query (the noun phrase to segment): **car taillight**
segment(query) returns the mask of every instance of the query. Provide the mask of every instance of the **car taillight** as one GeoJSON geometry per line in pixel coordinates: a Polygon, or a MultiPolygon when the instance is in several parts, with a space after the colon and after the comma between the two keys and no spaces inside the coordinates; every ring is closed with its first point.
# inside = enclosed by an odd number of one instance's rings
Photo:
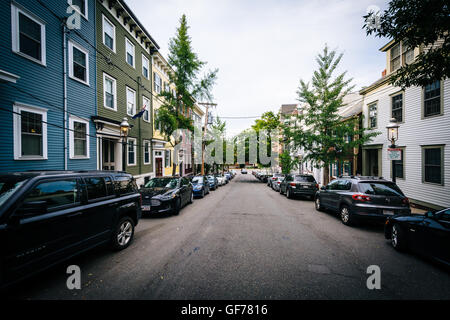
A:
{"type": "Polygon", "coordinates": [[[405,198],[402,200],[403,204],[408,205],[410,205],[410,202],[408,198],[405,198]]]}
{"type": "Polygon", "coordinates": [[[316,183],[316,188],[319,189],[319,185],[317,184],[316,183]]]}
{"type": "Polygon", "coordinates": [[[371,198],[368,196],[361,194],[355,194],[353,195],[352,196],[353,200],[357,201],[361,201],[363,202],[367,201],[371,201],[371,198]]]}
{"type": "Polygon", "coordinates": [[[291,186],[296,186],[296,183],[290,183],[291,186]]]}
{"type": "Polygon", "coordinates": [[[278,185],[282,183],[281,182],[277,182],[278,185]]]}
{"type": "Polygon", "coordinates": [[[277,178],[272,177],[272,180],[276,180],[277,178]]]}

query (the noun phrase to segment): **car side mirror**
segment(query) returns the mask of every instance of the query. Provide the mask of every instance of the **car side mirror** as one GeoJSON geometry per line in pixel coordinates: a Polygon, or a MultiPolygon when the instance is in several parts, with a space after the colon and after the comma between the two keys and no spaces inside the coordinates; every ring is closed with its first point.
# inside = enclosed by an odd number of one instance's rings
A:
{"type": "Polygon", "coordinates": [[[47,210],[47,202],[45,201],[35,201],[31,202],[25,202],[21,207],[16,210],[16,214],[15,215],[19,217],[29,217],[45,213],[47,210]]]}
{"type": "Polygon", "coordinates": [[[326,186],[323,186],[319,189],[322,190],[326,190],[327,189],[326,186]]]}
{"type": "Polygon", "coordinates": [[[429,211],[425,213],[425,217],[430,218],[434,218],[434,213],[430,211],[429,211]]]}

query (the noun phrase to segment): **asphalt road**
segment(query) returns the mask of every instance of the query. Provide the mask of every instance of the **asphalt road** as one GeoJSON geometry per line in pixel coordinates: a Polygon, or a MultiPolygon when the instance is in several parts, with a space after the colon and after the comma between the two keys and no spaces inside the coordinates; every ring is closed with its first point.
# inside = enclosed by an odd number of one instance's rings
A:
{"type": "Polygon", "coordinates": [[[246,175],[238,174],[233,181],[183,209],[179,216],[143,218],[137,227],[134,242],[128,249],[115,254],[106,248],[96,249],[28,280],[7,291],[9,298],[28,299],[450,299],[450,272],[410,253],[402,254],[396,252],[384,238],[382,226],[365,225],[356,227],[346,227],[332,214],[315,211],[313,201],[295,199],[291,200],[273,191],[250,174],[246,175]],[[66,288],[66,267],[72,264],[80,266],[82,273],[82,290],[71,291],[66,288]],[[367,290],[367,267],[377,265],[381,270],[381,290],[367,290]]]}

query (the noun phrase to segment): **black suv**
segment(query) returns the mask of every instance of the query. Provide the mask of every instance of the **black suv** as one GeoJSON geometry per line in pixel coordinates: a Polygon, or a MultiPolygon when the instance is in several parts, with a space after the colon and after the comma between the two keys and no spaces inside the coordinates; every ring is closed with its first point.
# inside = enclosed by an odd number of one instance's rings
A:
{"type": "Polygon", "coordinates": [[[73,256],[99,245],[109,243],[116,251],[129,247],[134,235],[134,229],[141,216],[141,200],[135,181],[131,175],[122,172],[90,171],[83,172],[67,171],[55,172],[29,172],[0,174],[0,288],[4,287],[38,272],[48,268],[73,256]]]}
{"type": "Polygon", "coordinates": [[[397,214],[411,214],[409,200],[403,193],[396,184],[378,177],[351,176],[347,177],[340,177],[329,183],[326,187],[323,187],[316,193],[315,204],[316,209],[320,211],[327,209],[340,213],[341,221],[346,225],[350,225],[359,219],[371,219],[384,221],[388,217],[397,214]]]}

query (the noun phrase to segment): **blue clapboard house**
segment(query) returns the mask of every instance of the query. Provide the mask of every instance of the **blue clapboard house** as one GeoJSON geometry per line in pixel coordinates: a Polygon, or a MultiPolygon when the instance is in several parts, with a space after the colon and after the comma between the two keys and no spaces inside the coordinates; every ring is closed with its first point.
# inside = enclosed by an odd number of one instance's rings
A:
{"type": "Polygon", "coordinates": [[[13,0],[0,2],[0,100],[0,172],[36,170],[97,170],[96,129],[91,117],[96,115],[96,95],[95,0],[13,0]]]}

